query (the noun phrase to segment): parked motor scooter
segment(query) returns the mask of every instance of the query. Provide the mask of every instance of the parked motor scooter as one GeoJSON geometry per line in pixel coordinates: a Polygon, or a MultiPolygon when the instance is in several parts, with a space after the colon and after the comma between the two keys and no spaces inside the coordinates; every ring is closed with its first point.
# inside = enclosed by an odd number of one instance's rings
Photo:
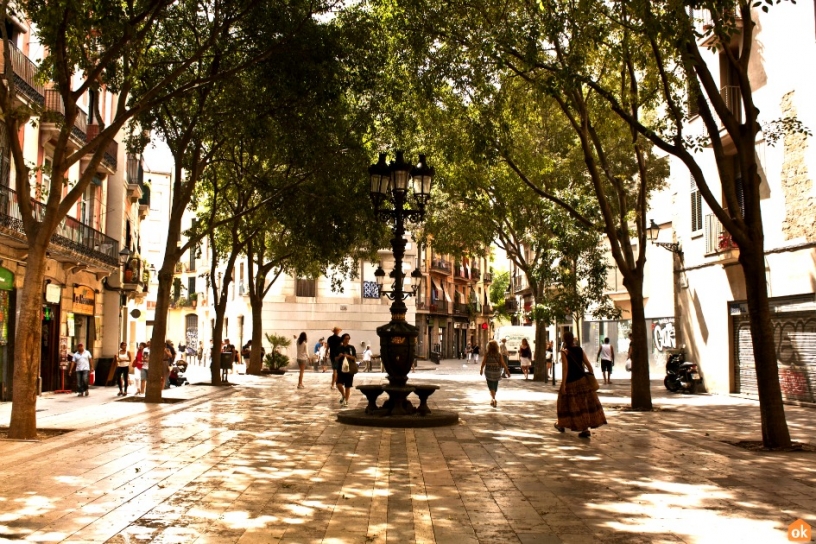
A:
{"type": "Polygon", "coordinates": [[[669,354],[666,364],[666,376],[664,379],[664,384],[667,389],[672,392],[682,391],[694,394],[702,385],[703,381],[698,371],[697,364],[685,360],[685,353],[684,346],[680,348],[668,350],[669,354]]]}

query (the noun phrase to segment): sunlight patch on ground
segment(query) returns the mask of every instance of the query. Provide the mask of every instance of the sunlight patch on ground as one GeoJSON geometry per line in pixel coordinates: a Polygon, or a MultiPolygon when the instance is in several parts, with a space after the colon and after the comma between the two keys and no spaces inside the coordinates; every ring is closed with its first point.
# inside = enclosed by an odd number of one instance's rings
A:
{"type": "Polygon", "coordinates": [[[65,533],[55,532],[46,533],[30,536],[26,540],[30,541],[39,542],[61,542],[69,536],[65,533]]]}
{"type": "Polygon", "coordinates": [[[275,523],[279,521],[279,518],[275,516],[265,515],[255,518],[251,518],[248,512],[242,511],[232,511],[223,513],[223,520],[233,528],[240,529],[259,529],[275,523]]]}

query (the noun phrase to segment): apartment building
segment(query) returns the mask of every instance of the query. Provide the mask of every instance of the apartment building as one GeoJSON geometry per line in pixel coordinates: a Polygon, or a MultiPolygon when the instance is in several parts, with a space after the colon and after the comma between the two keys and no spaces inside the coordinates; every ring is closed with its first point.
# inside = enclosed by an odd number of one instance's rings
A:
{"type": "MultiPolygon", "coordinates": [[[[47,256],[47,269],[43,286],[40,387],[43,392],[69,388],[59,362],[79,343],[85,344],[99,361],[114,356],[119,340],[128,329],[125,308],[137,309],[126,301],[136,301],[135,293],[143,287],[142,266],[133,259],[139,255],[142,187],[137,178],[128,175],[128,159],[120,136],[107,147],[90,185],[52,237],[47,256]],[[140,273],[133,278],[137,265],[140,273]]],[[[8,19],[6,25],[9,35],[12,73],[6,73],[5,59],[0,57],[0,75],[5,81],[13,77],[20,92],[17,97],[21,104],[37,104],[53,114],[46,120],[26,124],[18,134],[9,134],[4,124],[0,124],[0,292],[0,399],[10,400],[14,355],[14,339],[17,293],[22,286],[27,257],[26,240],[18,203],[20,198],[30,198],[36,214],[43,208],[42,188],[48,180],[54,141],[61,128],[52,120],[65,112],[59,92],[38,80],[36,60],[46,55],[41,46],[31,39],[30,29],[24,21],[8,19]],[[36,167],[30,195],[17,195],[15,189],[16,172],[10,156],[10,138],[19,138],[26,161],[36,167]]],[[[80,101],[80,111],[72,128],[69,145],[77,149],[98,135],[102,127],[112,119],[116,96],[104,89],[87,92],[80,101]],[[88,111],[99,110],[100,116],[89,116],[88,111]]],[[[77,162],[67,173],[68,182],[78,179],[90,162],[84,159],[77,162]]]]}
{"type": "MultiPolygon", "coordinates": [[[[793,401],[815,402],[816,368],[816,203],[816,144],[811,137],[790,134],[771,147],[761,131],[757,137],[757,156],[760,167],[767,286],[771,302],[778,365],[784,398],[793,401]]],[[[672,162],[672,185],[675,196],[674,216],[670,218],[676,240],[682,245],[683,259],[674,269],[679,340],[690,350],[690,358],[700,363],[708,391],[725,394],[756,395],[756,382],[743,273],[737,260],[740,250],[710,210],[683,165],[676,161],[672,162]]],[[[816,80],[805,66],[816,65],[816,36],[814,2],[775,5],[767,14],[757,9],[752,10],[753,26],[752,59],[749,71],[755,103],[763,123],[795,114],[809,130],[816,130],[816,80]]],[[[709,50],[705,56],[712,73],[720,75],[721,94],[732,111],[741,116],[743,103],[719,52],[709,50]]],[[[704,150],[701,159],[713,193],[719,195],[718,177],[711,150],[704,150]]],[[[691,112],[690,131],[702,131],[702,121],[691,112]]],[[[748,26],[737,20],[742,32],[748,26]]]]}
{"type": "Polygon", "coordinates": [[[483,347],[492,336],[493,312],[489,298],[489,287],[493,279],[489,256],[472,255],[459,257],[436,253],[432,243],[421,247],[417,257],[417,266],[423,272],[416,303],[416,325],[419,329],[417,355],[422,358],[463,358],[468,343],[476,343],[483,347]]]}

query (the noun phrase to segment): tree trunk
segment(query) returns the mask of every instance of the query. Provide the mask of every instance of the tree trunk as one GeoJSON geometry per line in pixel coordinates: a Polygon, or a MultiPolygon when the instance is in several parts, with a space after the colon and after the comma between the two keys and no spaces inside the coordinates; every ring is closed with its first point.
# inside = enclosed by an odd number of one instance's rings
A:
{"type": "Polygon", "coordinates": [[[645,311],[642,290],[642,277],[638,276],[637,285],[633,286],[626,285],[630,295],[632,318],[632,342],[633,348],[632,352],[631,391],[631,403],[632,409],[642,411],[650,411],[652,407],[650,385],[647,329],[645,321],[645,311]]]}
{"type": "Polygon", "coordinates": [[[778,366],[767,289],[763,244],[759,244],[760,249],[748,250],[741,248],[739,260],[743,269],[746,285],[747,301],[750,319],[750,326],[760,408],[762,435],[764,446],[769,448],[790,447],[791,440],[785,414],[779,378],[778,366]]]}
{"type": "Polygon", "coordinates": [[[534,375],[533,380],[539,382],[547,382],[549,378],[546,362],[546,357],[547,333],[546,329],[547,323],[543,320],[536,320],[536,326],[535,343],[536,347],[534,355],[534,375]]]}
{"type": "Polygon", "coordinates": [[[176,259],[171,256],[166,255],[163,264],[158,273],[159,283],[157,291],[157,296],[151,340],[147,387],[145,393],[145,401],[149,403],[160,403],[162,399],[162,393],[164,386],[164,375],[163,371],[164,361],[164,353],[166,337],[169,306],[176,259]]]}
{"type": "Polygon", "coordinates": [[[42,339],[41,333],[42,289],[46,266],[45,255],[48,243],[35,240],[28,248],[29,252],[22,291],[17,304],[19,311],[17,318],[15,341],[15,353],[11,416],[8,437],[14,439],[36,439],[37,435],[36,408],[42,339]]]}
{"type": "Polygon", "coordinates": [[[216,316],[214,328],[212,333],[213,343],[212,355],[211,374],[211,382],[213,386],[222,384],[221,377],[221,348],[223,336],[224,314],[223,310],[219,312],[216,307],[216,316]]]}
{"type": "Polygon", "coordinates": [[[257,375],[261,374],[262,362],[261,348],[263,344],[262,318],[263,300],[259,295],[250,292],[250,298],[252,325],[252,348],[249,367],[247,371],[248,374],[257,375]]]}

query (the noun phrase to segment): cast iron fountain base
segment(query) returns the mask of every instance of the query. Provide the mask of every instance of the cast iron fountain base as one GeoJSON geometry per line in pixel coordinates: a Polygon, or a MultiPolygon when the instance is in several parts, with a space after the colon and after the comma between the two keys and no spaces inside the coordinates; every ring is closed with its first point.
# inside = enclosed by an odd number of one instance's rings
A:
{"type": "Polygon", "coordinates": [[[366,396],[368,403],[365,409],[356,409],[344,410],[338,413],[337,420],[342,423],[353,425],[394,428],[421,428],[445,426],[458,424],[458,413],[444,410],[430,410],[427,404],[427,399],[440,387],[436,385],[421,385],[392,386],[388,385],[362,385],[355,387],[366,396]],[[377,398],[384,392],[390,395],[381,406],[377,406],[377,398]],[[412,393],[419,397],[420,402],[417,408],[408,398],[412,393]]]}

